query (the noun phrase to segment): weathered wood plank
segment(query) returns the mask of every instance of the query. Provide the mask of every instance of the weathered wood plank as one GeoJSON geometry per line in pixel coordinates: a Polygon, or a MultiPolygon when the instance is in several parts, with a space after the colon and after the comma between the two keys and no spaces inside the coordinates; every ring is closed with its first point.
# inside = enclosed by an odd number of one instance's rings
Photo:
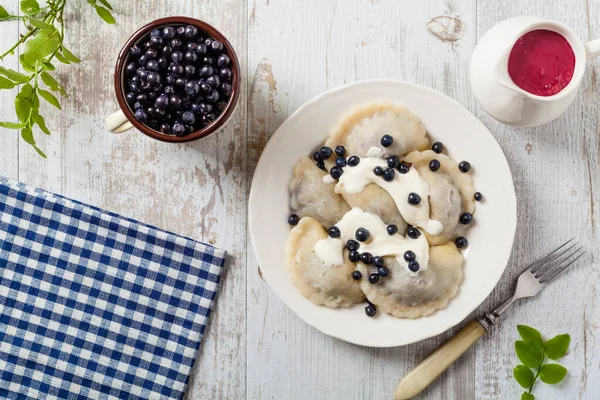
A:
{"type": "MultiPolygon", "coordinates": [[[[252,81],[249,102],[249,179],[261,150],[268,138],[288,115],[306,101],[327,89],[360,79],[393,78],[409,80],[441,90],[473,110],[467,74],[469,56],[475,42],[475,2],[470,0],[452,1],[442,5],[437,2],[377,1],[358,0],[350,2],[335,1],[275,2],[249,0],[249,51],[248,74],[252,81]],[[454,24],[446,30],[447,23],[454,24]]],[[[373,349],[358,347],[326,336],[305,324],[280,302],[262,279],[250,246],[248,256],[248,322],[248,361],[247,397],[252,399],[367,398],[390,398],[401,376],[419,362],[447,338],[448,334],[407,347],[391,349],[373,349]]],[[[474,354],[471,350],[452,370],[428,390],[423,398],[466,399],[474,396],[474,354]]]]}
{"type": "MultiPolygon", "coordinates": [[[[480,311],[491,308],[508,295],[512,287],[512,280],[526,264],[557,244],[573,236],[578,237],[589,251],[580,265],[547,288],[535,300],[525,301],[513,308],[478,346],[476,376],[477,398],[518,398],[522,390],[512,378],[512,369],[518,364],[513,345],[518,336],[516,324],[527,324],[538,328],[547,336],[569,332],[572,338],[570,353],[560,362],[568,367],[570,373],[563,383],[555,387],[541,384],[534,391],[535,397],[560,399],[573,398],[592,399],[600,397],[598,362],[599,351],[594,338],[599,333],[600,313],[596,300],[599,283],[598,264],[598,192],[600,172],[598,162],[599,112],[597,100],[598,87],[597,76],[599,63],[588,63],[590,68],[583,82],[581,92],[571,108],[559,119],[543,127],[532,129],[511,128],[494,121],[478,106],[477,115],[493,132],[503,149],[511,166],[519,203],[519,224],[511,261],[501,282],[480,311]]],[[[597,17],[600,10],[597,3],[583,0],[568,3],[557,1],[502,2],[487,0],[479,0],[477,10],[478,36],[503,19],[519,15],[532,15],[559,20],[569,25],[586,41],[600,35],[597,17]]]]}

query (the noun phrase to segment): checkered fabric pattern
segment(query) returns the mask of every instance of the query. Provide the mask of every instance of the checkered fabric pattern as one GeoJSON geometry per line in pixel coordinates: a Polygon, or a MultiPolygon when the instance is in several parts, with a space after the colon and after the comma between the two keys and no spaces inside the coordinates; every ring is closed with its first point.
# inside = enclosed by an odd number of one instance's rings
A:
{"type": "Polygon", "coordinates": [[[0,399],[178,399],[182,397],[216,294],[226,253],[204,244],[74,201],[0,177],[0,399]]]}

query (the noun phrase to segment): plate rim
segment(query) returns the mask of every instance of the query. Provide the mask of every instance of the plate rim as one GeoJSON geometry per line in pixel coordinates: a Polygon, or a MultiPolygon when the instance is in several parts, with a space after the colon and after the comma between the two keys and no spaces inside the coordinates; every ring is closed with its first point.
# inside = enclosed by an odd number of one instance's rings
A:
{"type": "Polygon", "coordinates": [[[330,331],[329,327],[317,326],[303,318],[280,294],[280,290],[270,283],[267,274],[263,274],[264,279],[272,291],[276,294],[278,299],[302,321],[322,333],[340,340],[357,345],[374,348],[387,348],[407,346],[437,336],[458,325],[462,322],[486,300],[497,286],[505,272],[514,246],[517,224],[518,205],[512,172],[504,151],[490,130],[472,113],[464,106],[456,100],[438,90],[409,81],[394,79],[367,79],[349,83],[327,90],[308,100],[301,105],[283,121],[271,136],[262,151],[254,170],[248,200],[247,212],[248,228],[255,258],[259,267],[262,263],[256,248],[255,235],[252,228],[254,217],[251,211],[257,198],[255,183],[257,179],[257,172],[262,164],[266,162],[266,154],[270,147],[275,145],[272,139],[281,133],[287,124],[306,109],[322,101],[323,97],[347,90],[351,90],[355,86],[374,84],[395,84],[406,85],[429,93],[435,96],[440,96],[464,110],[478,124],[483,128],[495,143],[503,157],[503,161],[509,173],[510,183],[510,190],[507,196],[511,201],[514,211],[510,223],[510,249],[503,258],[502,262],[504,266],[497,280],[481,300],[474,301],[472,306],[464,307],[468,311],[463,319],[455,322],[450,320],[446,323],[439,325],[438,329],[432,330],[421,337],[402,344],[390,344],[386,343],[379,345],[361,343],[341,337],[330,331]]]}

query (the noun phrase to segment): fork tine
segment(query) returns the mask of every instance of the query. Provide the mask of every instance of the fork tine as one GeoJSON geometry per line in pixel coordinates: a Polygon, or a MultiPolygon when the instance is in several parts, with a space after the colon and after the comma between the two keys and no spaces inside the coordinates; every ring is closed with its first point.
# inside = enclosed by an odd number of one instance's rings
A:
{"type": "Polygon", "coordinates": [[[563,260],[564,265],[560,265],[553,269],[547,272],[547,273],[540,277],[539,282],[541,283],[545,283],[550,281],[583,256],[586,252],[583,247],[579,247],[576,251],[563,260]],[[575,258],[571,259],[573,256],[577,256],[575,258]]]}
{"type": "Polygon", "coordinates": [[[536,278],[539,277],[551,269],[556,265],[560,263],[564,260],[564,255],[569,253],[574,247],[578,245],[577,241],[570,246],[559,253],[556,254],[544,264],[532,271],[535,274],[536,278]]]}
{"type": "Polygon", "coordinates": [[[551,252],[542,258],[532,263],[529,267],[530,272],[535,273],[542,266],[546,264],[546,262],[552,261],[550,259],[550,258],[555,259],[553,256],[561,249],[573,241],[575,239],[574,237],[569,240],[561,245],[551,252]]]}

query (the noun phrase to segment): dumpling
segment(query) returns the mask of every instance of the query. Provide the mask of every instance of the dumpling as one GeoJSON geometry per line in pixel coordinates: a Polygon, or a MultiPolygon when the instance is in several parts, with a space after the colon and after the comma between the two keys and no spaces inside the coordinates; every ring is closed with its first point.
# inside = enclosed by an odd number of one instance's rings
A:
{"type": "Polygon", "coordinates": [[[365,186],[361,193],[351,194],[341,191],[343,197],[351,208],[358,207],[365,211],[379,216],[384,221],[386,225],[395,224],[398,228],[400,234],[403,236],[407,229],[407,224],[401,215],[392,197],[383,189],[375,184],[370,184],[365,186]]]}
{"type": "MultiPolygon", "coordinates": [[[[417,318],[429,315],[437,310],[445,307],[450,299],[456,296],[458,290],[458,286],[462,279],[462,267],[463,259],[453,242],[440,246],[430,247],[428,268],[415,274],[409,272],[392,257],[384,257],[389,270],[389,276],[375,284],[371,284],[365,279],[361,279],[361,287],[368,300],[384,312],[399,318],[417,318]]],[[[368,270],[366,265],[359,263],[357,268],[364,276],[368,276],[368,270]]]]}
{"type": "Polygon", "coordinates": [[[463,235],[468,225],[464,225],[459,222],[460,216],[466,212],[473,214],[475,209],[474,195],[475,191],[472,178],[470,173],[464,173],[459,170],[457,162],[452,160],[444,154],[437,154],[430,150],[420,152],[413,152],[405,157],[404,161],[412,163],[422,177],[429,185],[430,197],[430,218],[441,222],[443,226],[442,234],[435,236],[427,235],[430,244],[435,245],[444,243],[463,235]],[[429,164],[432,159],[437,159],[441,166],[439,170],[434,172],[430,170],[429,164]]]}
{"type": "Polygon", "coordinates": [[[417,116],[403,107],[389,103],[375,103],[358,108],[346,115],[338,125],[333,128],[325,145],[331,148],[341,145],[345,146],[347,156],[356,155],[360,157],[366,157],[370,147],[381,147],[381,137],[389,134],[394,140],[391,146],[385,149],[384,156],[393,155],[401,156],[415,150],[423,150],[429,147],[429,142],[426,136],[426,131],[417,116]]]}
{"type": "Polygon", "coordinates": [[[344,265],[328,266],[313,252],[316,242],[329,237],[319,222],[310,217],[304,217],[291,231],[286,250],[286,267],[293,283],[302,295],[317,305],[324,305],[329,308],[346,307],[364,300],[364,295],[358,282],[352,279],[351,275],[356,266],[344,257],[344,265]]]}
{"type": "Polygon", "coordinates": [[[326,227],[334,226],[343,216],[346,212],[350,211],[350,207],[340,195],[334,192],[334,184],[324,183],[322,178],[328,174],[318,167],[309,158],[304,157],[295,169],[294,177],[289,186],[291,194],[291,208],[301,217],[310,216],[326,227]]]}

